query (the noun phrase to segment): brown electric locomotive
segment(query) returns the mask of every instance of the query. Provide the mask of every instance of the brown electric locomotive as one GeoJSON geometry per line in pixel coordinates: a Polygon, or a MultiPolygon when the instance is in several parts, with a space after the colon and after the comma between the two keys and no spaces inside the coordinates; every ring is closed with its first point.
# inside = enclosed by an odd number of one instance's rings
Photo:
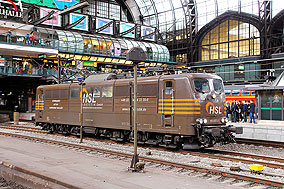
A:
{"type": "MultiPolygon", "coordinates": [[[[189,74],[170,75],[166,75],[138,78],[137,120],[138,130],[138,143],[164,146],[174,148],[193,149],[212,146],[216,143],[228,143],[234,141],[234,137],[231,133],[242,134],[242,128],[230,126],[226,126],[225,110],[224,107],[225,98],[222,79],[217,75],[201,73],[187,73],[189,74]]],[[[84,133],[92,133],[100,137],[105,137],[119,141],[131,141],[133,138],[132,126],[133,102],[133,79],[108,79],[107,75],[98,75],[89,77],[82,88],[78,83],[49,85],[45,86],[40,86],[37,88],[36,111],[36,124],[42,126],[42,128],[51,132],[58,132],[78,135],[80,130],[80,116],[81,107],[83,112],[82,117],[84,129],[84,133]]]]}

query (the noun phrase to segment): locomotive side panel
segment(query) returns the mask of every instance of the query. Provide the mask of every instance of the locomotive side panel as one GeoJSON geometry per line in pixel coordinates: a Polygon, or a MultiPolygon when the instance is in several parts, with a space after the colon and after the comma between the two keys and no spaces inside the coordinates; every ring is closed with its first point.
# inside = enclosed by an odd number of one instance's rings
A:
{"type": "Polygon", "coordinates": [[[37,90],[38,93],[36,101],[37,105],[36,112],[36,120],[43,122],[52,123],[56,123],[65,124],[68,120],[69,115],[68,110],[68,100],[69,92],[68,85],[56,85],[54,86],[47,86],[39,87],[37,90]]]}
{"type": "MultiPolygon", "coordinates": [[[[232,131],[241,135],[241,130],[232,126],[226,126],[224,111],[224,99],[223,84],[221,78],[215,75],[209,74],[183,74],[179,75],[165,75],[156,77],[138,78],[138,96],[137,103],[138,109],[137,113],[138,135],[139,142],[157,145],[175,147],[183,147],[183,149],[189,149],[212,146],[217,142],[228,143],[233,141],[232,131]]],[[[37,90],[36,113],[36,119],[37,125],[41,125],[43,129],[55,132],[69,133],[78,135],[80,129],[79,114],[83,106],[83,123],[85,132],[91,132],[97,135],[121,141],[126,140],[132,140],[133,135],[132,131],[133,101],[133,79],[122,79],[120,80],[110,80],[98,82],[86,82],[82,89],[78,83],[70,84],[64,84],[48,86],[40,86],[37,90]]]]}
{"type": "Polygon", "coordinates": [[[160,85],[159,98],[158,109],[159,109],[158,113],[161,118],[162,122],[162,129],[167,133],[177,133],[185,135],[194,135],[195,133],[194,128],[191,127],[191,123],[195,120],[196,115],[200,114],[200,106],[199,99],[195,99],[192,93],[191,87],[190,87],[188,77],[178,77],[172,78],[167,76],[161,78],[160,85]]]}

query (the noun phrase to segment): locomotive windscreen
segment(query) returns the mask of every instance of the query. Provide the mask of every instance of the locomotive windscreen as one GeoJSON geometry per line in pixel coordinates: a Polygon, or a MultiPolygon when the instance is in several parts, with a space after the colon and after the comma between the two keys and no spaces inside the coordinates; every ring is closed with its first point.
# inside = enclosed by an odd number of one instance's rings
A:
{"type": "Polygon", "coordinates": [[[223,85],[222,81],[218,79],[214,79],[213,82],[214,90],[219,93],[222,93],[224,91],[223,86],[223,85]]]}
{"type": "Polygon", "coordinates": [[[198,92],[202,93],[206,93],[210,92],[209,81],[207,79],[200,78],[192,80],[194,81],[195,90],[198,92]]]}

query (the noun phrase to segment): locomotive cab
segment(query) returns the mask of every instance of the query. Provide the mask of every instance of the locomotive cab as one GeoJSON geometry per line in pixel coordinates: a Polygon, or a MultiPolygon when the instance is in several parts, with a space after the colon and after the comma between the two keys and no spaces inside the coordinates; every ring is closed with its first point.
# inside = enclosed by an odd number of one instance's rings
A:
{"type": "MultiPolygon", "coordinates": [[[[195,123],[191,124],[195,128],[196,140],[197,144],[201,147],[208,147],[212,146],[217,143],[227,143],[234,142],[234,137],[232,133],[240,134],[244,133],[242,127],[235,127],[231,125],[227,125],[228,121],[226,117],[225,100],[224,88],[222,79],[216,75],[211,75],[208,78],[208,74],[198,74],[198,76],[191,78],[191,82],[193,94],[196,99],[200,99],[200,110],[201,114],[195,117],[195,123]]],[[[184,149],[192,149],[192,147],[185,144],[184,149]]]]}

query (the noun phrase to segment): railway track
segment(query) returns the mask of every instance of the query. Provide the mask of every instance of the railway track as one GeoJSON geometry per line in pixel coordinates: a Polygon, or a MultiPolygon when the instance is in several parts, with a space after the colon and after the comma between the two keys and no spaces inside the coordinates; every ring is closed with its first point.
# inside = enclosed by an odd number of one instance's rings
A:
{"type": "MultiPolygon", "coordinates": [[[[248,164],[260,164],[268,167],[284,169],[284,164],[278,164],[280,163],[284,163],[284,159],[280,158],[271,157],[258,155],[242,153],[238,152],[223,151],[219,150],[206,149],[201,152],[188,151],[178,150],[169,150],[183,154],[188,154],[193,156],[197,156],[207,158],[229,161],[240,162],[248,164]],[[279,163],[274,163],[259,161],[259,160],[263,160],[277,162],[279,163]],[[250,158],[255,160],[253,160],[239,158],[238,157],[250,158]]],[[[37,128],[28,127],[22,126],[6,125],[4,126],[0,125],[0,128],[17,130],[21,131],[36,132],[34,133],[50,134],[46,131],[42,131],[41,129],[37,128]]],[[[116,142],[104,139],[99,139],[87,137],[86,136],[85,139],[111,143],[116,143],[116,142]]],[[[158,150],[164,150],[162,151],[168,150],[164,148],[160,147],[154,147],[148,146],[148,148],[158,150]]],[[[119,144],[126,145],[134,145],[131,143],[121,143],[119,144]]],[[[64,136],[61,134],[56,134],[51,134],[53,135],[64,136]]],[[[77,137],[71,135],[68,137],[77,137]]]]}
{"type": "Polygon", "coordinates": [[[269,141],[257,140],[248,139],[236,138],[236,142],[240,144],[250,144],[258,146],[264,146],[269,147],[280,148],[284,148],[284,143],[282,142],[269,141]]]}
{"type": "MultiPolygon", "coordinates": [[[[149,162],[180,168],[218,175],[222,175],[222,176],[254,182],[273,186],[278,187],[284,187],[284,183],[270,180],[256,177],[239,174],[212,169],[184,164],[167,161],[148,157],[143,157],[139,156],[140,160],[143,160],[149,162]]],[[[250,160],[233,157],[228,157],[220,155],[213,154],[211,153],[216,153],[233,156],[234,155],[252,158],[278,162],[283,163],[284,159],[262,156],[232,152],[223,151],[217,150],[206,150],[205,153],[198,152],[176,151],[185,154],[190,154],[190,155],[222,160],[227,161],[239,161],[245,163],[256,163],[264,165],[270,167],[275,168],[279,168],[284,169],[284,165],[280,164],[250,160]]],[[[36,141],[58,145],[73,148],[84,150],[93,151],[128,158],[132,158],[132,155],[128,153],[125,153],[109,150],[99,148],[80,145],[57,141],[35,137],[27,136],[16,134],[1,132],[0,131],[0,135],[4,135],[14,137],[21,138],[29,140],[36,141]]],[[[21,130],[23,131],[34,132],[38,129],[32,129],[22,128],[27,130],[21,130]]],[[[9,129],[17,130],[21,129],[20,126],[14,126],[9,129]]],[[[0,128],[5,128],[1,124],[0,128]]]]}

